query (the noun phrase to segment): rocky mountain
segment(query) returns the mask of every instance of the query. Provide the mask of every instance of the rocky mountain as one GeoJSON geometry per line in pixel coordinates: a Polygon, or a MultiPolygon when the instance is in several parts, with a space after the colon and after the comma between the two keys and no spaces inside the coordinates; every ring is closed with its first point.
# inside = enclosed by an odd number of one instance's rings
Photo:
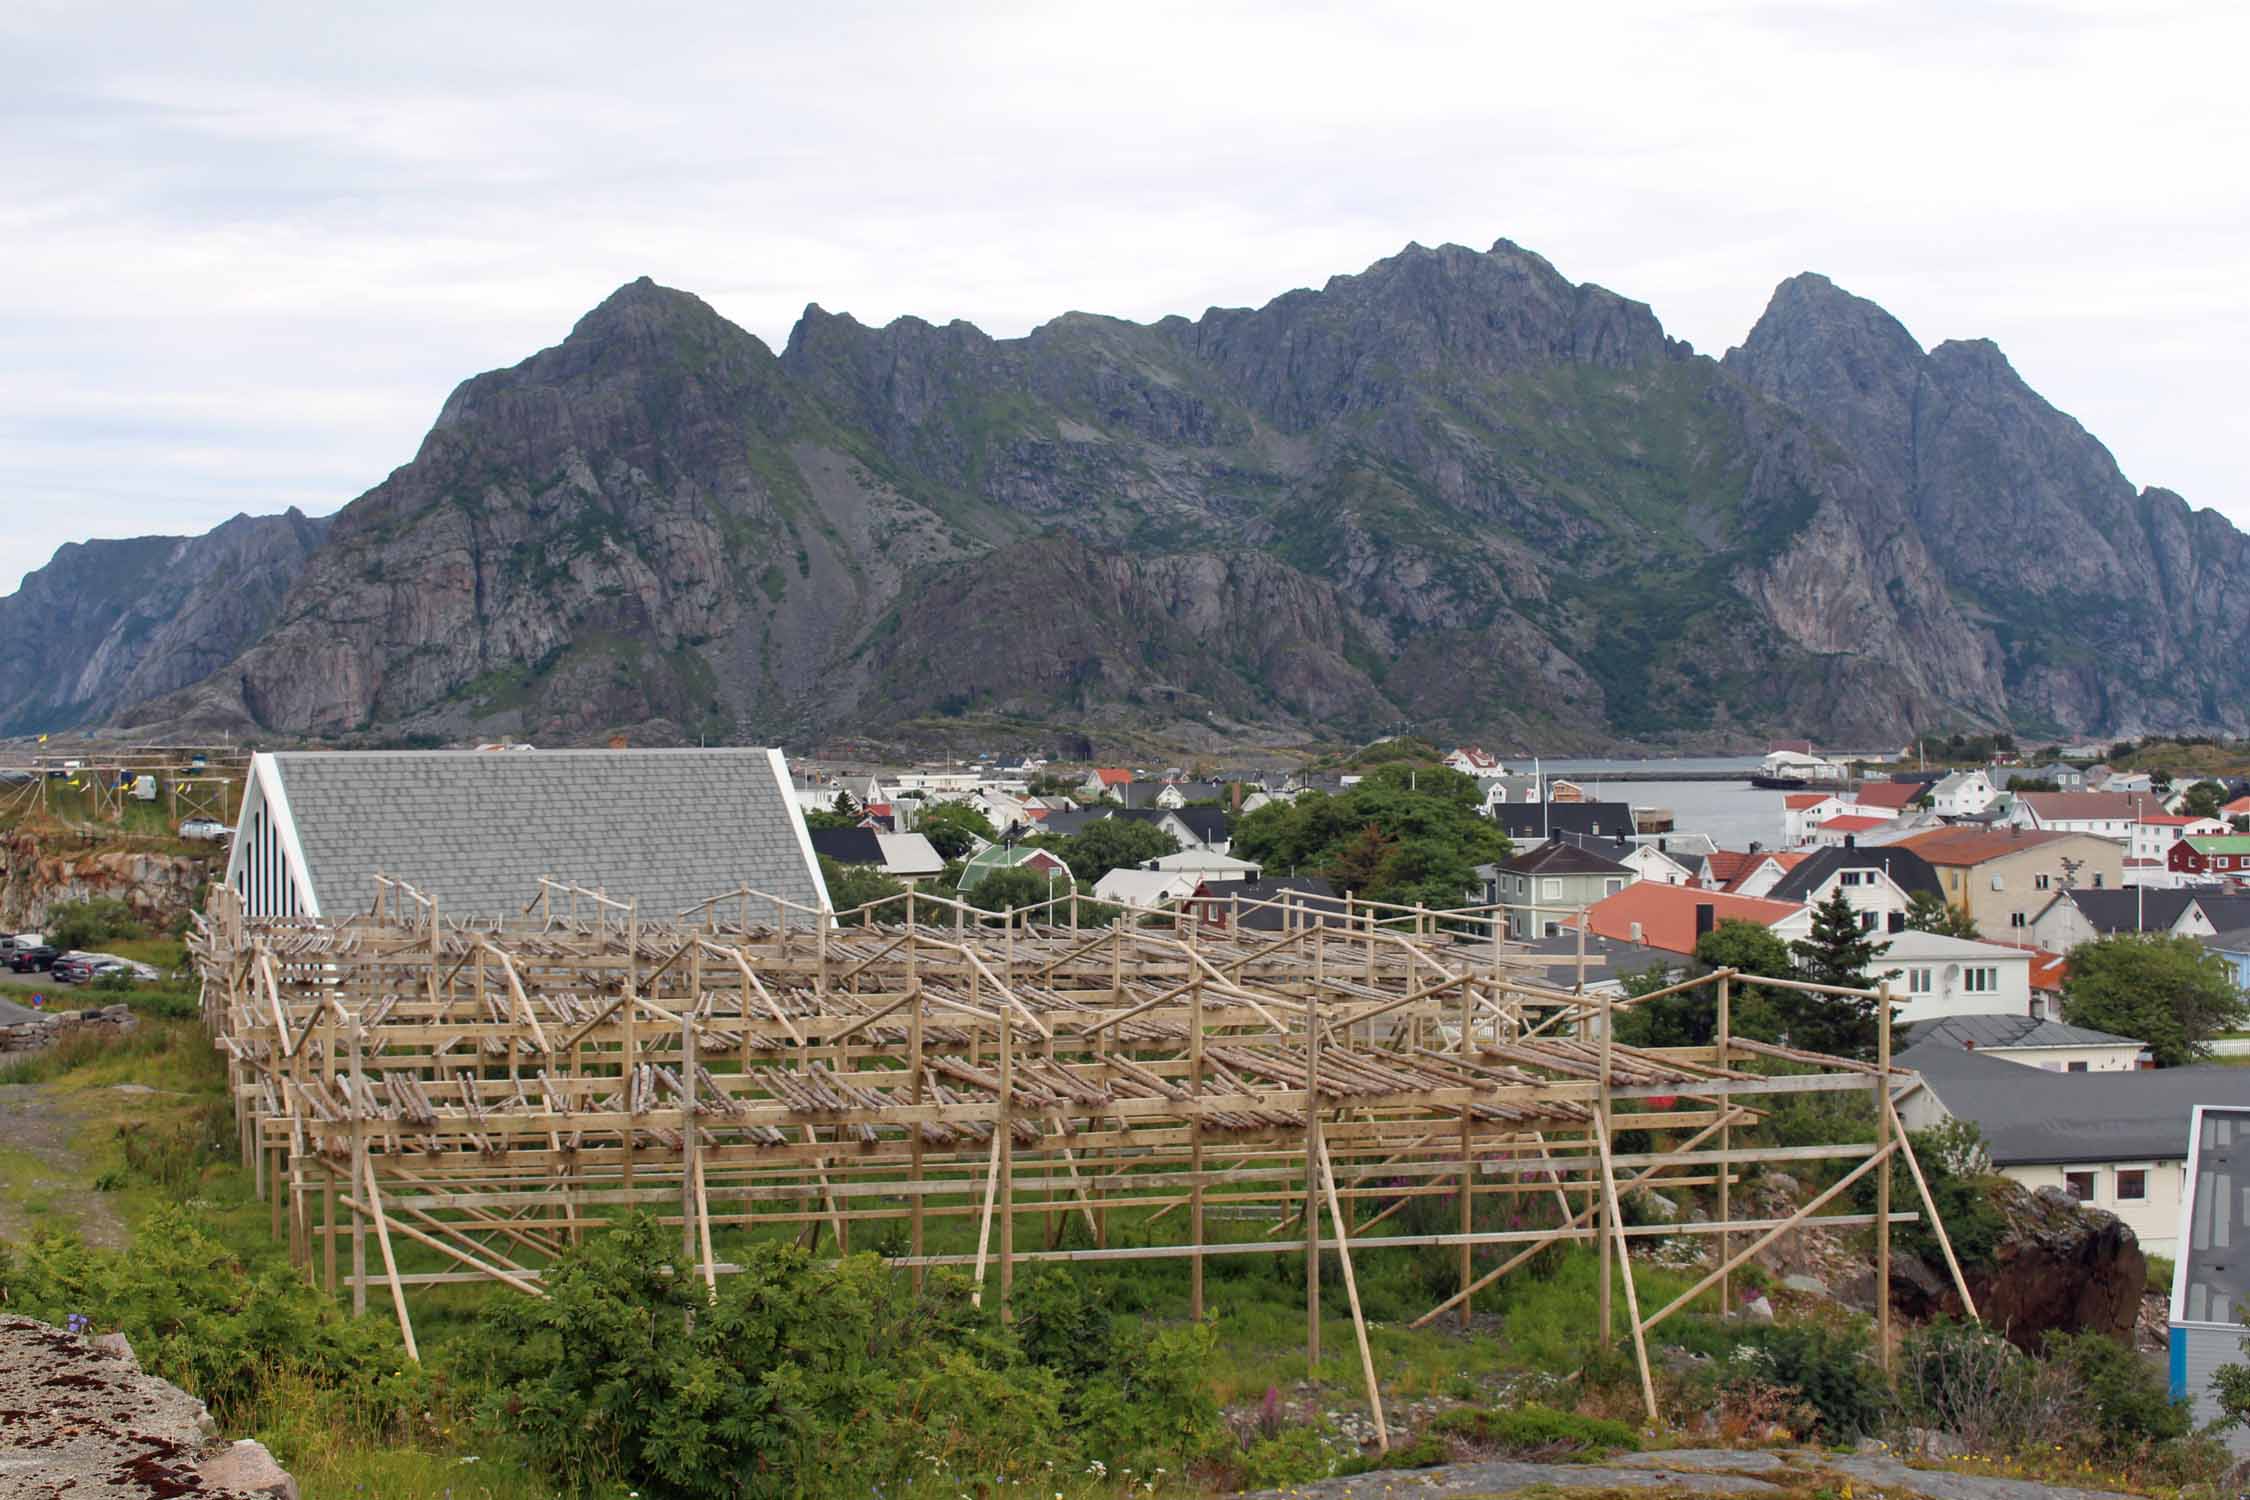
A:
{"type": "MultiPolygon", "coordinates": [[[[555,741],[636,725],[644,736],[783,738],[1009,721],[1198,738],[1354,734],[1401,722],[1508,743],[1725,745],[1775,730],[1881,742],[1919,726],[2024,724],[2058,731],[2239,726],[2249,614],[2218,583],[2246,544],[2225,522],[2155,490],[2135,496],[2098,444],[2023,386],[1989,345],[1922,349],[1887,315],[1811,276],[1787,282],[1743,347],[1717,362],[1666,336],[1652,312],[1503,240],[1488,251],[1421,247],[1268,304],[1140,325],[1073,312],[1014,340],[906,317],[880,329],[809,307],[778,355],[691,296],[640,280],[616,292],[555,347],[458,389],[412,461],[342,511],[263,607],[209,626],[157,596],[136,605],[167,649],[131,670],[61,653],[69,631],[41,631],[0,667],[73,682],[45,713],[159,729],[211,724],[304,737],[513,731],[555,741]]],[[[69,549],[0,611],[66,585],[69,549]]]]}
{"type": "Polygon", "coordinates": [[[292,510],[280,516],[237,516],[200,537],[149,537],[65,545],[14,594],[0,599],[0,735],[96,723],[120,709],[201,681],[262,636],[329,524],[292,510]]]}
{"type": "Polygon", "coordinates": [[[2134,490],[2100,442],[2026,386],[1997,347],[1985,340],[1943,342],[1926,353],[1885,310],[1809,273],[1784,282],[1742,347],[1728,353],[1725,366],[1755,388],[1805,414],[1840,441],[1885,493],[1897,495],[1963,608],[1996,641],[2013,720],[2056,730],[2215,727],[2239,733],[2250,720],[2244,693],[2250,605],[2237,586],[2250,559],[2250,540],[2214,511],[2196,512],[2166,489],[2134,490]]]}

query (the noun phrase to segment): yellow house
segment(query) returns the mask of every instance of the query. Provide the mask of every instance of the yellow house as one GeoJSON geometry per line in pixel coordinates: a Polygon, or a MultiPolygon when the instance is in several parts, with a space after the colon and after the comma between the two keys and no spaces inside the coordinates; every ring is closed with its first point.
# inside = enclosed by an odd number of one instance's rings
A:
{"type": "Polygon", "coordinates": [[[1998,942],[2031,943],[2031,921],[2064,889],[2115,889],[2122,886],[2124,845],[2093,835],[2006,827],[1994,828],[1952,826],[1907,836],[1895,845],[1919,853],[1935,870],[1948,903],[1966,909],[1983,938],[1998,942]]]}

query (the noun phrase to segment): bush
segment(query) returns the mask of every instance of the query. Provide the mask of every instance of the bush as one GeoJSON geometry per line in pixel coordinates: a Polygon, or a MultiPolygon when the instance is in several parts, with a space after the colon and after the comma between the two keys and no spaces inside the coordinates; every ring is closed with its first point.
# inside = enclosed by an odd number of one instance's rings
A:
{"type": "Polygon", "coordinates": [[[1510,1411],[1463,1408],[1443,1413],[1430,1422],[1429,1430],[1513,1457],[1542,1461],[1635,1450],[1640,1446],[1636,1433],[1624,1423],[1530,1404],[1510,1411]]]}
{"type": "Polygon", "coordinates": [[[2171,1398],[2166,1381],[2125,1343],[2101,1333],[2049,1334],[2044,1349],[2050,1362],[2068,1371],[2080,1397],[2081,1417],[2077,1426],[2081,1438],[2098,1433],[2102,1449],[2120,1457],[2138,1448],[2160,1444],[2187,1436],[2193,1425],[2188,1404],[2171,1398]]]}
{"type": "Polygon", "coordinates": [[[2039,1364],[1999,1334],[1980,1325],[1943,1320],[1909,1333],[1902,1342],[1898,1388],[1899,1411],[1909,1425],[1954,1434],[1973,1451],[1996,1454],[2053,1447],[2071,1434],[2075,1406],[2065,1371],[2039,1364]]]}
{"type": "Polygon", "coordinates": [[[49,910],[45,931],[48,943],[61,950],[92,948],[113,940],[139,938],[145,933],[129,904],[120,898],[98,897],[82,901],[58,903],[49,910]]]}
{"type": "Polygon", "coordinates": [[[1267,1489],[1298,1485],[1333,1475],[1338,1467],[1338,1456],[1323,1442],[1321,1432],[1310,1426],[1290,1427],[1252,1444],[1241,1461],[1242,1488],[1267,1489]]]}
{"type": "Polygon", "coordinates": [[[614,1481],[658,1497],[802,1494],[813,1476],[836,1476],[836,1491],[889,1493],[920,1478],[968,1484],[1027,1478],[1048,1463],[1071,1468],[1089,1443],[1108,1461],[1180,1471],[1211,1448],[1220,1431],[1203,1372],[1213,1338],[1207,1325],[1120,1334],[1097,1308],[1054,1287],[1033,1298],[1031,1352],[989,1312],[973,1308],[963,1279],[937,1275],[923,1296],[871,1254],[824,1263],[796,1245],[758,1244],[742,1252],[742,1270],[708,1296],[701,1282],[666,1268],[675,1246],[651,1218],[640,1214],[568,1251],[548,1278],[549,1298],[496,1303],[473,1339],[472,1365],[488,1384],[478,1415],[488,1430],[543,1456],[549,1480],[573,1494],[605,1493],[614,1481]]]}
{"type": "Polygon", "coordinates": [[[1799,1392],[1823,1436],[1828,1441],[1846,1441],[1880,1429],[1889,1404],[1889,1395],[1874,1365],[1866,1335],[1859,1330],[1808,1325],[1764,1325],[1749,1331],[1739,1348],[1753,1352],[1736,1357],[1752,1376],[1799,1392]]]}
{"type": "Polygon", "coordinates": [[[0,1245],[0,1295],[12,1311],[60,1324],[77,1313],[97,1327],[124,1333],[143,1367],[202,1398],[223,1425],[240,1427],[276,1383],[310,1384],[350,1399],[354,1410],[384,1432],[400,1429],[428,1403],[421,1369],[404,1358],[395,1326],[380,1318],[351,1320],[284,1266],[252,1271],[206,1232],[199,1220],[182,1208],[162,1206],[153,1213],[128,1252],[90,1249],[72,1238],[44,1237],[18,1253],[0,1245]]]}

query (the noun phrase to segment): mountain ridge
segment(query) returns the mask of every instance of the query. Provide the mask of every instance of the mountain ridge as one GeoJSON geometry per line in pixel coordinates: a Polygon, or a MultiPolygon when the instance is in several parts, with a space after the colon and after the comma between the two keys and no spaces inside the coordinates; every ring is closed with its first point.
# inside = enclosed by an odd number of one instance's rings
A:
{"type": "Polygon", "coordinates": [[[810,302],[778,352],[692,296],[641,277],[615,290],[549,349],[461,382],[410,461],[325,523],[267,613],[217,631],[195,679],[121,675],[56,643],[0,661],[0,691],[19,699],[30,672],[74,671],[81,713],[145,731],[197,725],[325,739],[414,731],[586,738],[623,725],[661,736],[799,739],[957,720],[1227,739],[1353,735],[1404,722],[1512,744],[1720,746],[1776,731],[1884,739],[1937,723],[2077,732],[2242,728],[2250,618],[2220,581],[2250,546],[2222,517],[2126,484],[2104,448],[2024,385],[1995,346],[1955,340],[1925,351],[1895,318],[1811,272],[1785,281],[1742,343],[1717,361],[1666,335],[1653,310],[1501,239],[1490,251],[1420,246],[1262,305],[1140,323],[1069,312],[1010,340],[904,315],[876,329],[810,302]]]}

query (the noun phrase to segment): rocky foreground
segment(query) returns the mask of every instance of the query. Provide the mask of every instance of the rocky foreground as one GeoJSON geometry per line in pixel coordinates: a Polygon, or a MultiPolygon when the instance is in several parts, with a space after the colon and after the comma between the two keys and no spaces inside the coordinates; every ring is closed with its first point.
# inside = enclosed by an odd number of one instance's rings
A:
{"type": "Polygon", "coordinates": [[[1911,1468],[1884,1451],[1842,1454],[1813,1450],[1745,1450],[1699,1449],[1625,1455],[1601,1464],[1494,1461],[1459,1464],[1418,1471],[1378,1471],[1266,1493],[1251,1500],[1401,1500],[1416,1496],[1485,1496],[1606,1494],[1617,1491],[1648,1491],[1656,1494],[1770,1497],[1852,1493],[1906,1500],[2113,1500],[2117,1492],[2060,1487],[2046,1482],[1911,1468]]]}
{"type": "Polygon", "coordinates": [[[67,1496],[72,1500],[138,1500],[150,1497],[211,1497],[215,1500],[299,1500],[296,1483],[256,1441],[224,1441],[203,1404],[175,1386],[142,1372],[121,1335],[90,1339],[28,1318],[0,1317],[0,1496],[67,1496]]]}

